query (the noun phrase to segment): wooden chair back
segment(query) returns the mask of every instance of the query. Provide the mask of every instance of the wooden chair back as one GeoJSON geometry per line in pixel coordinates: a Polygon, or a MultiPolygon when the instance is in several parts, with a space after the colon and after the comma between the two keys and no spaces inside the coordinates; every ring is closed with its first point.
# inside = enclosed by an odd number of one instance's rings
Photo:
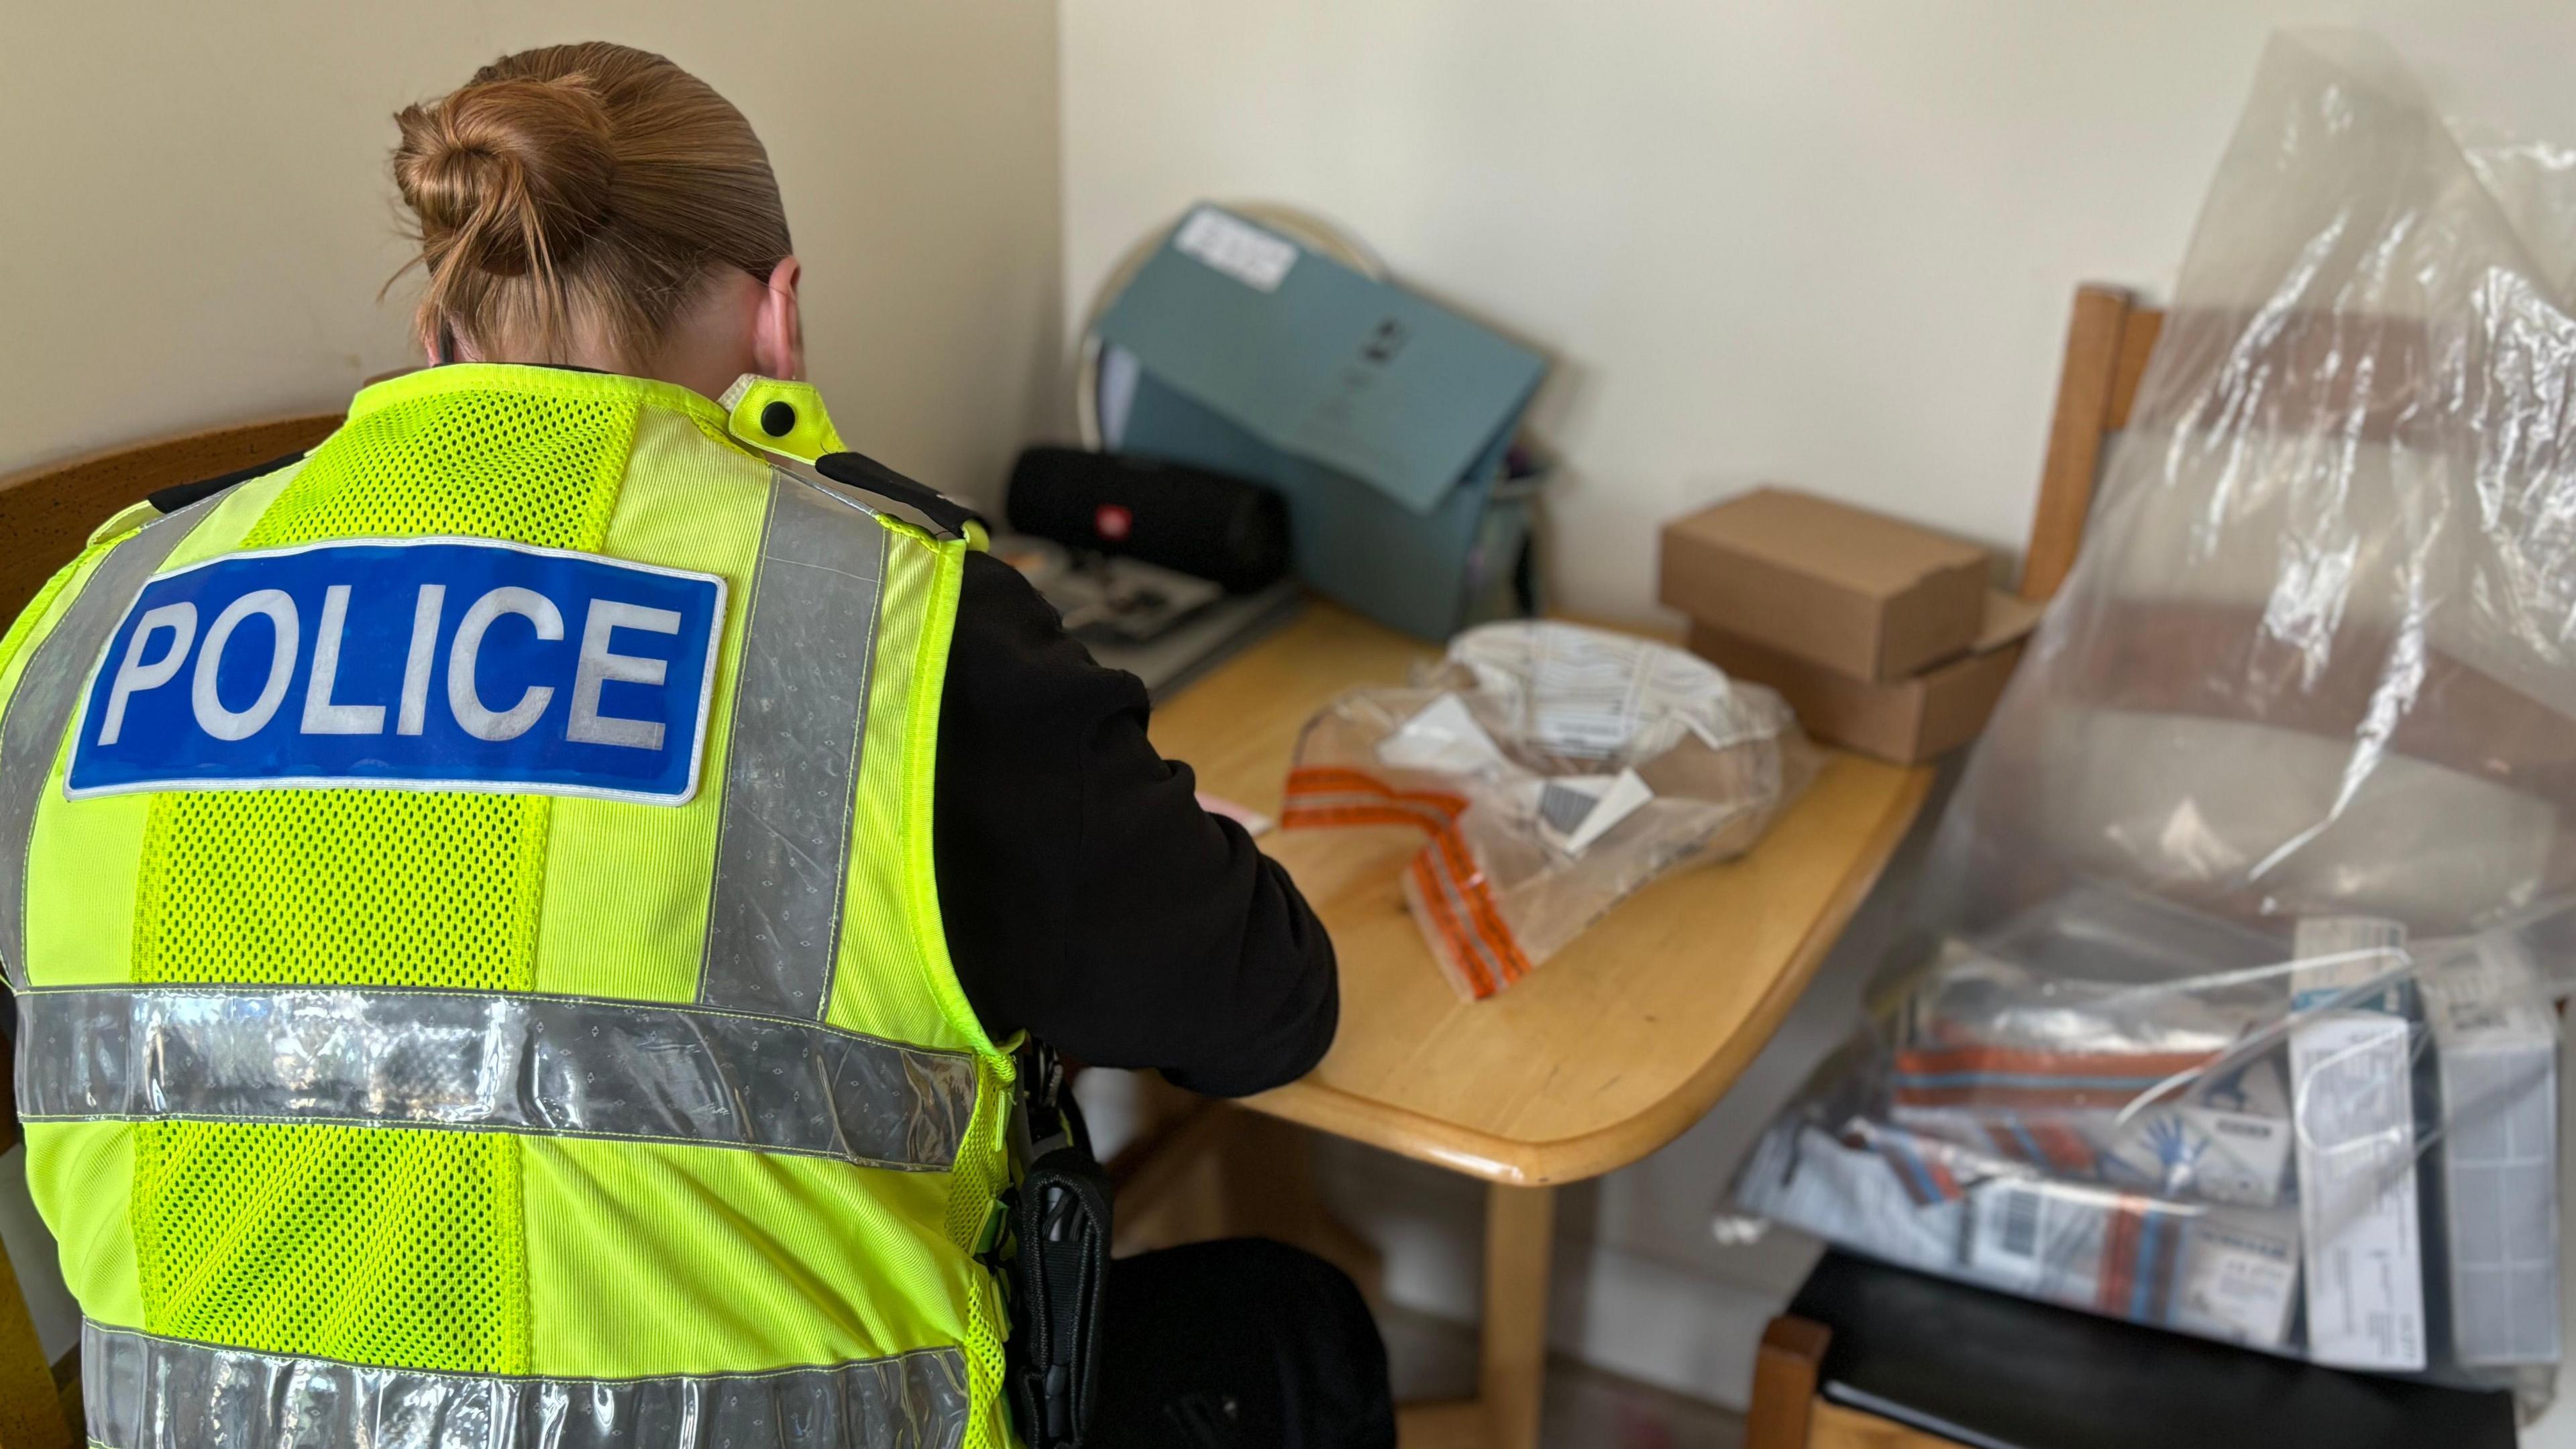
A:
{"type": "MultiPolygon", "coordinates": [[[[2128,422],[2150,354],[2164,321],[2162,312],[2138,306],[2129,291],[2097,284],[2080,286],[2074,300],[2038,497],[2018,592],[2027,601],[2051,600],[2071,572],[2082,542],[2106,445],[2128,422]]],[[[1819,1369],[1832,1334],[1824,1325],[1788,1315],[1773,1319],[1759,1347],[1743,1449],[1956,1449],[1950,1442],[1862,1412],[1816,1399],[1819,1369]]]]}
{"type": "Polygon", "coordinates": [[[10,544],[0,555],[0,620],[12,619],[53,573],[78,554],[92,531],[120,510],[161,489],[215,477],[312,447],[341,423],[340,414],[312,414],[264,420],[131,445],[22,471],[0,479],[0,537],[10,544]]]}
{"type": "MultiPolygon", "coordinates": [[[[67,1449],[86,1438],[78,1382],[79,1357],[75,1348],[59,1366],[48,1360],[5,1244],[0,1244],[0,1449],[67,1449]]],[[[11,1082],[0,1072],[0,1153],[22,1141],[11,1082]]],[[[0,1039],[0,1065],[9,1057],[7,1041],[0,1039]]]]}
{"type": "MultiPolygon", "coordinates": [[[[47,1359],[5,1247],[0,1247],[0,1449],[68,1449],[76,1442],[74,1425],[82,1418],[76,1383],[58,1383],[54,1365],[47,1359]]],[[[77,1350],[68,1360],[67,1369],[77,1375],[77,1350]]],[[[9,1129],[15,1136],[14,1118],[9,1129]]]]}
{"type": "Polygon", "coordinates": [[[2165,318],[2161,311],[2137,306],[2129,292],[2097,283],[2078,288],[2071,315],[2055,408],[2019,592],[2025,600],[2044,601],[2053,597],[2072,569],[2088,520],[2104,449],[2111,436],[2126,427],[2151,352],[2165,318]]]}

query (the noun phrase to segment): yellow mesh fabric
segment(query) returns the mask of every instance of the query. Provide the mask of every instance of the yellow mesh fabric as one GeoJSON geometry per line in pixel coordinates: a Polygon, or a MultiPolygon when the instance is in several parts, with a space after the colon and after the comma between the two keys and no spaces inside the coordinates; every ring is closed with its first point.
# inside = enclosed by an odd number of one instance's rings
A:
{"type": "MultiPolygon", "coordinates": [[[[426,1368],[525,1372],[528,1336],[517,1139],[411,1130],[163,1122],[137,1129],[131,1209],[147,1328],[257,1349],[426,1368]]],[[[133,931],[135,979],[529,989],[548,816],[547,797],[344,789],[155,794],[145,832],[133,931]]],[[[350,538],[455,534],[595,551],[611,515],[637,420],[633,398],[572,392],[433,388],[366,400],[240,538],[242,548],[350,538]]]]}
{"type": "Polygon", "coordinates": [[[637,418],[634,401],[476,390],[403,399],[354,418],[318,450],[292,488],[276,499],[240,545],[253,550],[336,538],[447,534],[498,538],[561,548],[595,548],[605,531],[637,418]]]}
{"type": "MultiPolygon", "coordinates": [[[[965,1254],[975,1252],[994,1200],[1004,1185],[1005,1144],[1011,1088],[989,1064],[982,1066],[976,1116],[950,1175],[950,1195],[945,1227],[950,1243],[965,1254]]],[[[981,1273],[965,1294],[967,1331],[964,1339],[971,1403],[976,1406],[964,1449],[1010,1449],[1007,1415],[1001,1409],[1006,1368],[1004,1347],[1009,1325],[996,1283],[981,1273]]]]}
{"type": "Polygon", "coordinates": [[[425,794],[414,791],[275,791],[161,795],[149,831],[135,944],[138,979],[143,981],[423,986],[470,990],[527,989],[537,896],[526,880],[544,853],[545,815],[530,797],[425,794]]]}
{"type": "Polygon", "coordinates": [[[136,1233],[138,1276],[150,1330],[185,1338],[397,1366],[501,1372],[528,1371],[517,1139],[498,1135],[309,1125],[184,1123],[143,1125],[136,1155],[133,1214],[153,1230],[136,1233]]]}

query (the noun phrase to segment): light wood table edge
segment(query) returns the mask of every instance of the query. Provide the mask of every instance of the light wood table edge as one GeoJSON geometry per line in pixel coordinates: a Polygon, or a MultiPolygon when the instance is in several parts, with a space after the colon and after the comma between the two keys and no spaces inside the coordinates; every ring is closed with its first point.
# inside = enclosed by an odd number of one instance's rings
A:
{"type": "Polygon", "coordinates": [[[1708,1111],[1757,1055],[1806,988],[1913,825],[1937,773],[1933,766],[1910,768],[1844,880],[1745,1019],[1677,1089],[1637,1115],[1609,1127],[1549,1142],[1519,1141],[1445,1122],[1305,1079],[1243,1100],[1242,1106],[1498,1184],[1528,1188],[1579,1181],[1635,1162],[1679,1136],[1708,1111]]]}

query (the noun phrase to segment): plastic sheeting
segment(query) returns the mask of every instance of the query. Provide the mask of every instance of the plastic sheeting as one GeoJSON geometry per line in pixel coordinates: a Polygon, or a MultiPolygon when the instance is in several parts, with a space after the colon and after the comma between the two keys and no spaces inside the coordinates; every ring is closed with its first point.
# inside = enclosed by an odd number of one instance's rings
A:
{"type": "Polygon", "coordinates": [[[1297,748],[1281,824],[1289,828],[1396,824],[1421,829],[1429,838],[1402,878],[1408,909],[1454,988],[1471,1000],[1491,996],[1522,978],[1619,901],[1672,868],[1742,854],[1814,775],[1814,758],[1781,698],[1668,645],[1562,623],[1501,623],[1470,630],[1453,639],[1446,659],[1405,688],[1356,690],[1339,697],[1307,724],[1297,748]]]}
{"type": "Polygon", "coordinates": [[[2454,133],[2386,52],[2362,42],[2307,36],[2275,42],[2210,193],[2127,431],[2115,447],[2085,548],[1941,822],[1910,935],[1878,985],[1873,1023],[1771,1130],[1735,1184],[1740,1206],[1894,1261],[2030,1296],[2342,1366],[2549,1393],[2558,1357],[2558,1000],[2576,969],[2576,841],[2576,316],[2567,289],[2576,252],[2576,165],[2556,148],[2454,133]]]}

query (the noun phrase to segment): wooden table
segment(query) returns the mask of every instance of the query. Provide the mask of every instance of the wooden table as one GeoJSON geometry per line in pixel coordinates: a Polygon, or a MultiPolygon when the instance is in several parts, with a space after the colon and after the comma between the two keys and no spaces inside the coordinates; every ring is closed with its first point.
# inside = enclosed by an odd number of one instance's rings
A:
{"type": "MultiPolygon", "coordinates": [[[[1247,1102],[1256,1110],[1489,1181],[1479,1399],[1405,1410],[1403,1442],[1529,1448],[1536,1445],[1554,1185],[1600,1174],[1642,1158],[1696,1122],[1747,1066],[1796,1000],[1918,813],[1933,774],[1834,753],[1808,794],[1740,861],[1673,874],[1628,900],[1523,982],[1482,1003],[1454,995],[1403,909],[1397,876],[1423,837],[1403,827],[1274,832],[1261,843],[1291,871],[1335,938],[1341,965],[1342,1021],[1335,1046],[1311,1076],[1247,1102]]],[[[1194,765],[1202,789],[1276,815],[1297,731],[1330,697],[1355,686],[1399,683],[1430,648],[1318,601],[1298,620],[1159,706],[1151,734],[1164,754],[1194,765]]]]}

